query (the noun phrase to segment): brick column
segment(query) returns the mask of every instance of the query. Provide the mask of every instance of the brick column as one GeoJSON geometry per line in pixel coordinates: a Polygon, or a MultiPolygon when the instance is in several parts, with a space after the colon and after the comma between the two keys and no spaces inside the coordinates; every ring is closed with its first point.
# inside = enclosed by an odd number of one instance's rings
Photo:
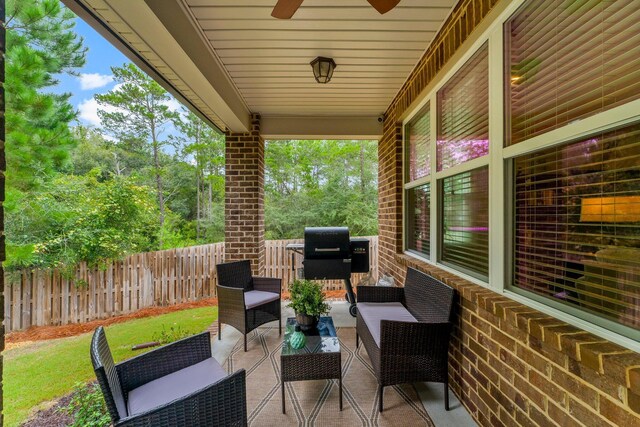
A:
{"type": "Polygon", "coordinates": [[[378,170],[379,202],[378,214],[379,228],[379,275],[390,273],[397,279],[401,279],[404,274],[401,268],[395,261],[395,254],[402,251],[402,134],[401,124],[396,121],[395,108],[390,108],[383,125],[383,135],[378,144],[378,154],[379,166],[378,170]]]}
{"type": "Polygon", "coordinates": [[[250,259],[254,275],[263,274],[265,266],[264,221],[264,141],[260,134],[260,118],[259,114],[253,114],[251,120],[251,131],[247,133],[239,133],[227,132],[225,148],[225,262],[250,259]]]}

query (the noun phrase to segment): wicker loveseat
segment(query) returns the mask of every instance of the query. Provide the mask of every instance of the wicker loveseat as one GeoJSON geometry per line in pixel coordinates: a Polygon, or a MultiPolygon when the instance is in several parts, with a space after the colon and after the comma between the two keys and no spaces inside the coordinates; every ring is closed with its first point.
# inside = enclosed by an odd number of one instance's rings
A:
{"type": "Polygon", "coordinates": [[[245,370],[240,370],[228,375],[212,356],[210,333],[206,332],[180,340],[115,365],[103,330],[100,326],[94,333],[90,349],[92,364],[114,427],[152,426],[157,427],[189,426],[193,427],[230,426],[247,426],[245,370]]]}
{"type": "Polygon", "coordinates": [[[445,408],[449,411],[448,392],[448,351],[451,328],[450,320],[453,302],[454,290],[436,279],[414,269],[408,268],[404,287],[358,286],[357,294],[356,347],[362,341],[369,356],[379,385],[379,412],[383,411],[383,392],[385,386],[422,381],[440,382],[445,384],[445,408]]]}

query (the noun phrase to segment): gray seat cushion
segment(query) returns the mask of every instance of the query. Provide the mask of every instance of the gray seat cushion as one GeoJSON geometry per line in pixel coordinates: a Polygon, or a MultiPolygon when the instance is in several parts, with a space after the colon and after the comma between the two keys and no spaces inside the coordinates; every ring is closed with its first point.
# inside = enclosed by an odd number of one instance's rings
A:
{"type": "Polygon", "coordinates": [[[244,297],[245,305],[246,309],[250,309],[272,301],[280,299],[280,295],[276,293],[270,292],[252,290],[244,293],[244,297]]]}
{"type": "Polygon", "coordinates": [[[357,309],[373,338],[377,346],[380,347],[381,324],[381,320],[388,320],[410,322],[418,322],[405,307],[400,302],[388,302],[386,303],[357,303],[357,309]]]}
{"type": "Polygon", "coordinates": [[[127,407],[129,416],[141,413],[152,409],[188,395],[204,388],[227,376],[226,372],[215,359],[210,358],[160,378],[143,385],[130,391],[128,397],[127,407]]]}

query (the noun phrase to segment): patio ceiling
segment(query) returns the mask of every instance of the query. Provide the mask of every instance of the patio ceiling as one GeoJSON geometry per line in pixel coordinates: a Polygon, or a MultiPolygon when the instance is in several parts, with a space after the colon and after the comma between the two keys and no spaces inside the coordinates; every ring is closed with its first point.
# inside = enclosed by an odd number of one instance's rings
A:
{"type": "Polygon", "coordinates": [[[221,129],[241,132],[249,129],[249,115],[254,112],[262,114],[262,135],[273,138],[309,137],[378,137],[382,132],[377,119],[386,109],[450,12],[455,0],[402,0],[396,8],[384,15],[378,14],[366,0],[306,0],[291,20],[278,20],[269,15],[277,0],[63,0],[66,4],[159,82],[200,115],[221,129]],[[322,85],[315,82],[308,62],[318,56],[332,57],[338,65],[331,83],[322,85]]]}

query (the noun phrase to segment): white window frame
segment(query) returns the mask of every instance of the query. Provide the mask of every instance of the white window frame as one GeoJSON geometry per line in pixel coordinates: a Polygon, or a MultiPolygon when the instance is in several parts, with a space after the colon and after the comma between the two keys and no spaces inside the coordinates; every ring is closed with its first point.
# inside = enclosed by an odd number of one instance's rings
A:
{"type": "Polygon", "coordinates": [[[640,342],[521,294],[508,289],[511,281],[510,241],[513,237],[512,230],[506,230],[511,221],[508,208],[512,197],[507,184],[509,179],[507,165],[516,157],[538,150],[564,144],[600,132],[630,124],[640,122],[640,100],[635,100],[608,110],[568,124],[508,147],[504,147],[504,87],[503,83],[504,63],[504,24],[526,0],[514,0],[503,11],[467,49],[453,67],[441,76],[436,76],[437,81],[430,91],[420,95],[417,104],[402,122],[403,189],[402,196],[403,222],[403,249],[405,254],[503,295],[532,308],[640,353],[640,342]],[[489,111],[489,154],[442,171],[436,170],[437,118],[437,93],[450,79],[485,43],[488,43],[489,111]],[[489,281],[485,282],[438,262],[440,230],[438,181],[445,177],[485,166],[489,166],[489,281]],[[422,183],[430,182],[430,256],[427,258],[407,250],[407,234],[406,190],[416,185],[416,180],[410,186],[404,185],[405,169],[405,126],[428,102],[430,106],[431,126],[430,176],[424,178],[422,183]]]}

